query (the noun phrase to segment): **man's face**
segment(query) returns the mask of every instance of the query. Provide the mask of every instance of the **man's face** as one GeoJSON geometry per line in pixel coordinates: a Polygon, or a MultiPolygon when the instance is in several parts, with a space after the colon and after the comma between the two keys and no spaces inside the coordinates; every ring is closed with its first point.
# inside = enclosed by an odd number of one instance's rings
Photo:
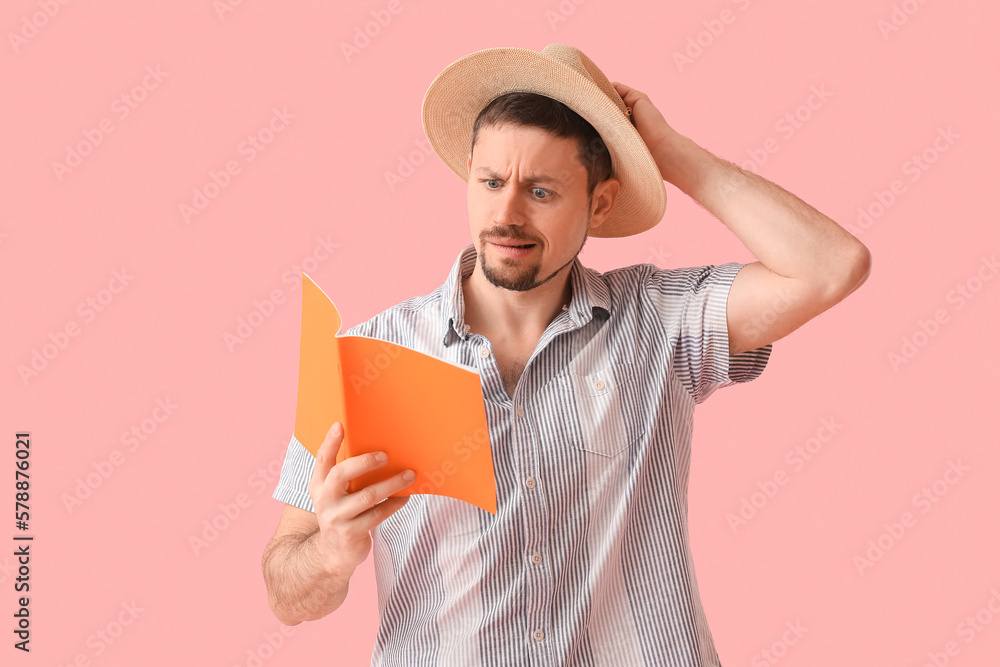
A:
{"type": "Polygon", "coordinates": [[[473,154],[469,157],[468,203],[470,228],[484,277],[498,287],[516,291],[527,291],[545,283],[566,270],[582,249],[590,228],[599,226],[610,210],[610,201],[599,193],[610,189],[617,193],[617,181],[599,183],[592,202],[587,193],[587,169],[580,163],[577,139],[557,137],[540,128],[507,124],[500,127],[480,128],[473,154]]]}

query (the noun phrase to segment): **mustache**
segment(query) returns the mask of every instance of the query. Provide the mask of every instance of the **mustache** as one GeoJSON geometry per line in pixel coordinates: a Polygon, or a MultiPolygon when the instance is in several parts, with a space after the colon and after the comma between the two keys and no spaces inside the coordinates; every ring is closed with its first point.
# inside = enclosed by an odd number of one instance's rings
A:
{"type": "Polygon", "coordinates": [[[523,243],[538,243],[536,239],[530,237],[523,233],[519,228],[509,227],[498,227],[490,230],[484,230],[481,234],[481,240],[486,238],[503,239],[509,239],[519,241],[523,243]]]}

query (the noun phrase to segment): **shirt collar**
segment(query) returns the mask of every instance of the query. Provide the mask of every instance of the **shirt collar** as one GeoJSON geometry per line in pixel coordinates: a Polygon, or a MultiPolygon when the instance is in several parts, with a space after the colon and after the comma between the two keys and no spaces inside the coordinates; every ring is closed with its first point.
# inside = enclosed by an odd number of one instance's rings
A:
{"type": "MultiPolygon", "coordinates": [[[[571,303],[563,308],[577,328],[583,326],[593,318],[595,308],[600,309],[609,315],[611,306],[609,290],[600,274],[584,266],[577,256],[571,265],[570,280],[572,288],[571,303]]],[[[469,333],[469,327],[464,320],[465,308],[462,290],[462,281],[471,275],[477,262],[477,255],[474,244],[470,244],[461,251],[452,268],[443,288],[446,301],[444,309],[444,328],[443,345],[448,346],[456,337],[465,341],[469,333]]]]}

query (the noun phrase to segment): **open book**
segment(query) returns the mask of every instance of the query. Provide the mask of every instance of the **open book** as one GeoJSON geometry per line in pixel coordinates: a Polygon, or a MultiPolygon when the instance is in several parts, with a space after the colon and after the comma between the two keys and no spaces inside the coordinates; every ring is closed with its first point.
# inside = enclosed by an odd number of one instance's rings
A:
{"type": "Polygon", "coordinates": [[[302,277],[302,315],[298,385],[294,437],[315,456],[333,422],[343,423],[345,436],[336,461],[371,451],[386,451],[388,464],[353,481],[348,489],[352,492],[410,468],[416,472],[416,480],[396,496],[422,493],[453,497],[496,514],[496,482],[479,372],[392,343],[361,336],[338,336],[342,320],[332,300],[303,272],[302,277]]]}

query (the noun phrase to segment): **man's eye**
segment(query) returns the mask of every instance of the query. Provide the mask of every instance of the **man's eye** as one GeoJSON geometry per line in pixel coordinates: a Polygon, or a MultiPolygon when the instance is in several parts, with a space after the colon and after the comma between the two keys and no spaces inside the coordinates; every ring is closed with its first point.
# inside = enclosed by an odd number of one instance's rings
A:
{"type": "Polygon", "coordinates": [[[484,182],[489,189],[495,189],[499,187],[497,179],[486,179],[484,182]]]}
{"type": "Polygon", "coordinates": [[[533,188],[533,192],[537,198],[542,199],[547,198],[548,192],[541,188],[533,188]]]}

